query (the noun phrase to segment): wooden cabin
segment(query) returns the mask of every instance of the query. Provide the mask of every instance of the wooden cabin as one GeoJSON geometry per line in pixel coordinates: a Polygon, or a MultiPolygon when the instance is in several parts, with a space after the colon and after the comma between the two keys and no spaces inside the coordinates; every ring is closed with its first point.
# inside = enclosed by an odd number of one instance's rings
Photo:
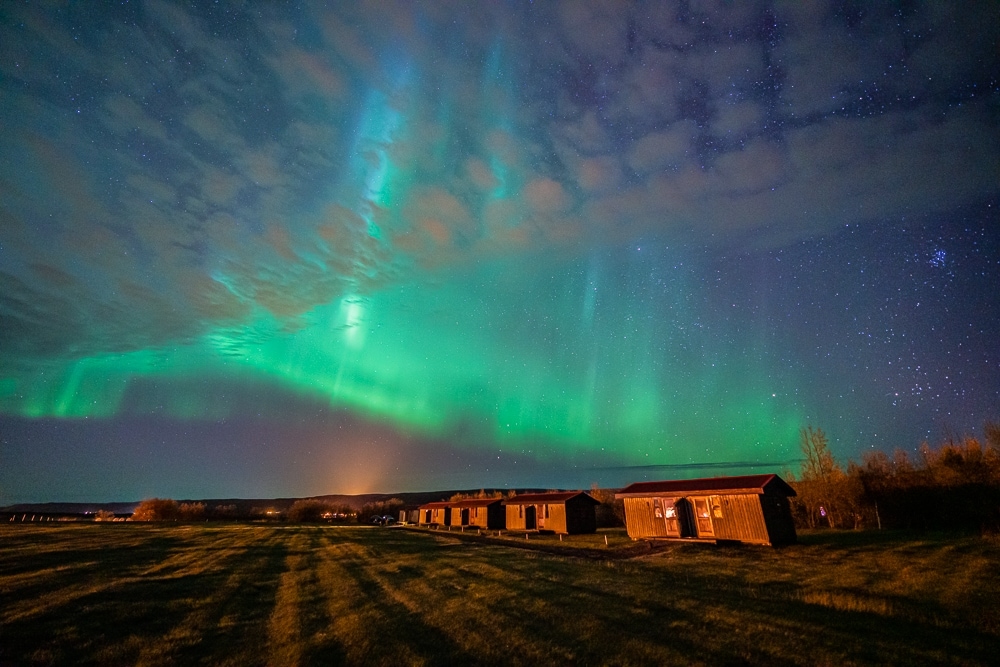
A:
{"type": "Polygon", "coordinates": [[[503,502],[506,507],[506,526],[508,530],[547,531],[564,534],[596,533],[596,518],[595,507],[601,503],[583,491],[560,492],[516,495],[503,502]]]}
{"type": "Polygon", "coordinates": [[[776,474],[758,475],[634,483],[621,490],[615,497],[624,501],[627,531],[631,539],[685,539],[709,541],[731,541],[770,545],[795,543],[796,536],[788,498],[797,493],[776,474]]]}
{"type": "Polygon", "coordinates": [[[476,499],[464,499],[452,503],[452,525],[458,526],[497,530],[506,528],[504,509],[501,498],[478,498],[476,499]]]}
{"type": "Polygon", "coordinates": [[[452,519],[452,507],[454,503],[446,501],[439,501],[425,504],[419,507],[418,525],[425,526],[450,526],[452,519]]]}
{"type": "Polygon", "coordinates": [[[420,517],[420,508],[406,508],[399,511],[398,523],[402,525],[416,525],[420,523],[419,517],[420,517]]]}

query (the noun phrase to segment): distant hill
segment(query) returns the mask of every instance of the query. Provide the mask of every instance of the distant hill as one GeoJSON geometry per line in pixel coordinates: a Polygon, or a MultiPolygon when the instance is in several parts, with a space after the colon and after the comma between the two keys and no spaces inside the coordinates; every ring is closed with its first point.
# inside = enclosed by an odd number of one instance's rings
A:
{"type": "MultiPolygon", "coordinates": [[[[399,498],[408,506],[416,507],[427,502],[445,500],[458,493],[477,494],[481,489],[466,489],[401,493],[374,493],[354,495],[336,494],[303,497],[323,501],[335,506],[346,506],[358,512],[367,504],[399,498]]],[[[92,514],[102,510],[124,515],[131,514],[140,501],[127,502],[91,503],[22,503],[0,508],[0,514],[7,515],[22,513],[30,513],[67,516],[92,514]]],[[[218,499],[176,499],[183,503],[203,503],[209,508],[224,506],[235,506],[236,514],[245,515],[269,509],[281,512],[286,510],[300,498],[249,499],[243,498],[222,498],[218,499]]],[[[540,492],[547,489],[514,489],[518,493],[540,492]]],[[[511,489],[484,489],[488,493],[500,492],[509,493],[511,489]]]]}

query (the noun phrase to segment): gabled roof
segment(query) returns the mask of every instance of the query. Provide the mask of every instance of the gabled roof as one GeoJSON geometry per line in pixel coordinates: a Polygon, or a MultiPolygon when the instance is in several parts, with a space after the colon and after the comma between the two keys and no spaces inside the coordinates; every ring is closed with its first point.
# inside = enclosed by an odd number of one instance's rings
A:
{"type": "Polygon", "coordinates": [[[523,505],[541,503],[552,504],[563,503],[578,496],[582,496],[595,504],[601,503],[585,492],[581,491],[569,491],[567,492],[558,492],[516,495],[504,501],[504,505],[523,505]]]}
{"type": "Polygon", "coordinates": [[[682,494],[717,493],[721,492],[732,493],[762,494],[766,492],[771,492],[795,497],[796,492],[776,474],[708,478],[684,480],[674,480],[632,483],[616,494],[616,498],[682,494]]]}
{"type": "Polygon", "coordinates": [[[422,505],[417,509],[423,510],[430,509],[442,509],[452,507],[454,503],[447,501],[438,501],[429,503],[422,505]]]}
{"type": "Polygon", "coordinates": [[[471,499],[464,499],[452,502],[450,506],[454,507],[464,508],[467,507],[483,507],[502,502],[502,498],[475,498],[471,499]]]}

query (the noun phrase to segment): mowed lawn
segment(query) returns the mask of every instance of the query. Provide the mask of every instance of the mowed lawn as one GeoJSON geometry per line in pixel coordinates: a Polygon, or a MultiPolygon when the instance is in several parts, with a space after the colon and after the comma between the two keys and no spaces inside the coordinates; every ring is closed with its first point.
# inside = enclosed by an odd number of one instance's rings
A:
{"type": "MultiPolygon", "coordinates": [[[[799,545],[781,549],[678,544],[636,558],[607,560],[526,550],[513,545],[463,541],[448,533],[363,527],[230,525],[61,524],[0,526],[0,665],[306,665],[436,665],[891,664],[997,664],[1000,656],[1000,542],[997,538],[924,536],[877,533],[818,533],[801,536],[799,545]]],[[[622,535],[614,533],[609,548],[590,537],[594,550],[613,552],[622,535]]]]}

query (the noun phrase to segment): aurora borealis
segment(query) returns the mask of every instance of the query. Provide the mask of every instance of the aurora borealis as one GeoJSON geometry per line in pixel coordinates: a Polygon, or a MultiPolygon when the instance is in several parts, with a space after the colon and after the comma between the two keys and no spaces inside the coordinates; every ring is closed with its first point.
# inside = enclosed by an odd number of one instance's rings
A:
{"type": "Polygon", "coordinates": [[[872,448],[915,447],[1000,417],[1000,10],[995,3],[666,3],[146,3],[119,6],[2,4],[0,21],[0,502],[278,496],[512,486],[575,487],[725,471],[772,471],[797,465],[799,428],[823,427],[841,461],[872,448]]]}

